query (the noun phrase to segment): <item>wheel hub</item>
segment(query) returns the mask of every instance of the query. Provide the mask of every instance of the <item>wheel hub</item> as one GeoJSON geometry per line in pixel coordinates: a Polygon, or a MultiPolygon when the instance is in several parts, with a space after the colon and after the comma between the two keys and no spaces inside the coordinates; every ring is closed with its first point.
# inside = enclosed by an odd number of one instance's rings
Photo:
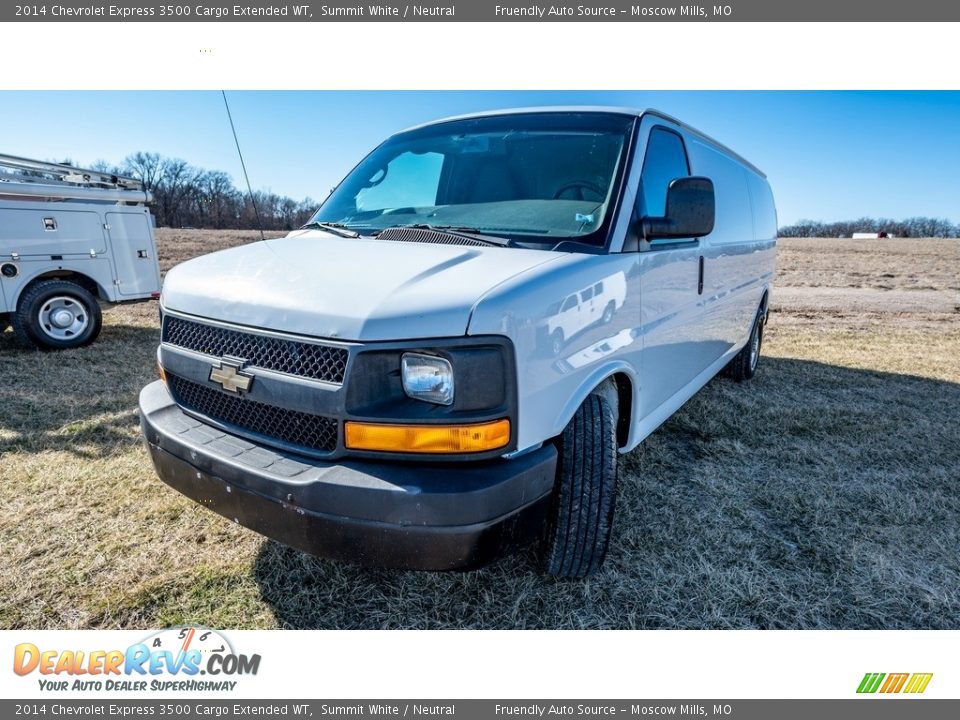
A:
{"type": "Polygon", "coordinates": [[[75,338],[83,333],[88,328],[90,321],[89,312],[85,305],[76,298],[66,295],[53,297],[44,302],[38,314],[39,325],[41,330],[52,339],[63,341],[75,338]]]}
{"type": "Polygon", "coordinates": [[[74,316],[72,312],[64,309],[60,309],[52,313],[50,318],[53,325],[61,329],[69,327],[74,321],[74,316]]]}

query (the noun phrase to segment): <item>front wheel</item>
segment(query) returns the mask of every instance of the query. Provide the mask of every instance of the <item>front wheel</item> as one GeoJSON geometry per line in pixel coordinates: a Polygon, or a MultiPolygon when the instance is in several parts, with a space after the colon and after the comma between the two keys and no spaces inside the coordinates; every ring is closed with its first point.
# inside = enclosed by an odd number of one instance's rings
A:
{"type": "Polygon", "coordinates": [[[46,280],[37,283],[25,290],[12,317],[14,330],[21,344],[26,347],[46,350],[75,348],[87,345],[94,341],[100,332],[102,321],[101,311],[95,297],[83,287],[73,282],[61,280],[46,280]]]}
{"type": "Polygon", "coordinates": [[[725,369],[727,375],[737,382],[741,382],[754,378],[759,361],[763,337],[764,321],[764,314],[761,310],[756,317],[747,343],[730,362],[725,369]]]}
{"type": "Polygon", "coordinates": [[[557,479],[540,550],[540,561],[544,573],[561,578],[583,578],[596,572],[602,564],[607,552],[613,520],[617,480],[616,389],[608,383],[609,387],[588,397],[577,411],[560,438],[557,479]]]}

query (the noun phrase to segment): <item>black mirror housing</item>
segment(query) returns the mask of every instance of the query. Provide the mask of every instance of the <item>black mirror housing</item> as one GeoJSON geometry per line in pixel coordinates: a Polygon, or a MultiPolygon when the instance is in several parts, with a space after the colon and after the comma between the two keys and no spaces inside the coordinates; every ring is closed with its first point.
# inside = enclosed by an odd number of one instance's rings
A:
{"type": "Polygon", "coordinates": [[[665,217],[642,217],[640,222],[643,239],[650,240],[660,238],[697,238],[710,234],[714,228],[716,207],[713,182],[709,178],[696,176],[673,179],[668,187],[665,217]]]}

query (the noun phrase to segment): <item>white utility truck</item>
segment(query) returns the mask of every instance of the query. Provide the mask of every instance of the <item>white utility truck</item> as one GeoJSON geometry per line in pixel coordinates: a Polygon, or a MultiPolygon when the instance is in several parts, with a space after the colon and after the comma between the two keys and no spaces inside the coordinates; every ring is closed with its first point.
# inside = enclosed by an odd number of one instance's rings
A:
{"type": "Polygon", "coordinates": [[[12,325],[22,345],[48,350],[79,347],[94,342],[101,329],[101,313],[98,300],[114,303],[148,300],[159,297],[160,276],[155,247],[153,221],[147,206],[151,198],[138,179],[70,166],[0,154],[0,332],[12,325]]]}
{"type": "Polygon", "coordinates": [[[375,149],[338,185],[305,227],[286,236],[192,259],[168,273],[161,298],[160,380],[147,386],[140,395],[141,423],[158,475],[174,488],[238,523],[309,553],[373,565],[437,570],[475,568],[524,542],[538,541],[543,571],[560,577],[581,577],[598,570],[607,551],[616,501],[618,455],[635,447],[721,370],[737,381],[750,379],[757,367],[773,276],[777,229],[773,196],[762,172],[707,136],[659,112],[585,108],[550,108],[489,113],[440,121],[399,133],[375,149]]]}

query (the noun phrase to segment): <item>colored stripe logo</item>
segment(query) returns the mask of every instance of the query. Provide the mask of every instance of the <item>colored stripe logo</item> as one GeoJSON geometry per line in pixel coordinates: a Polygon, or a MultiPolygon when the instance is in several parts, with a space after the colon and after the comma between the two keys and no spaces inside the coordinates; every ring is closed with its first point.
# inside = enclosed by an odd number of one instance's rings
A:
{"type": "Polygon", "coordinates": [[[856,691],[859,694],[871,694],[875,693],[886,694],[904,693],[909,694],[919,694],[924,692],[933,676],[933,673],[871,673],[867,672],[864,676],[856,691]]]}

